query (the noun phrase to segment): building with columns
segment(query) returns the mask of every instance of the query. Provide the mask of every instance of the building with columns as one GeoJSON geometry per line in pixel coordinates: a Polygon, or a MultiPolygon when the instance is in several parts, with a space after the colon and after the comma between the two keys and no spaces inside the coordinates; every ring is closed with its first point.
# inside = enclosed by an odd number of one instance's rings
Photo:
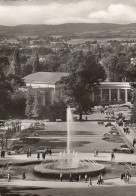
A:
{"type": "MultiPolygon", "coordinates": [[[[69,73],[57,72],[37,72],[26,76],[24,79],[25,82],[27,87],[31,86],[31,87],[39,92],[40,104],[44,106],[47,104],[45,103],[49,103],[53,104],[53,102],[57,102],[63,98],[63,94],[61,86],[60,87],[57,83],[61,78],[63,76],[67,76],[68,74],[69,73]]],[[[131,88],[129,83],[127,82],[110,82],[104,81],[106,82],[101,82],[99,88],[92,93],[92,100],[94,101],[98,101],[102,104],[104,105],[109,104],[113,104],[130,102],[131,100],[131,88]]]]}
{"type": "Polygon", "coordinates": [[[62,78],[60,77],[69,75],[67,73],[57,72],[35,72],[37,73],[33,73],[24,77],[24,81],[26,85],[27,88],[31,87],[34,91],[36,90],[38,91],[39,101],[42,106],[45,106],[47,102],[48,103],[53,104],[54,102],[58,102],[61,98],[62,100],[62,88],[56,83],[62,78]]]}
{"type": "Polygon", "coordinates": [[[100,89],[98,89],[92,93],[92,97],[93,101],[98,100],[102,103],[104,104],[109,103],[109,104],[113,103],[111,104],[118,103],[123,103],[130,102],[131,100],[131,88],[129,82],[101,82],[99,88],[100,89]]]}

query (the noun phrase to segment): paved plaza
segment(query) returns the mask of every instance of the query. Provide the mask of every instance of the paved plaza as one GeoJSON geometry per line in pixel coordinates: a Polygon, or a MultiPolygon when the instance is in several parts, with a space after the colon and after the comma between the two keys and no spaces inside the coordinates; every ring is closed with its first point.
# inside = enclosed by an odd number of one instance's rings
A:
{"type": "MultiPolygon", "coordinates": [[[[0,179],[0,187],[7,187],[13,189],[19,188],[37,190],[48,189],[55,190],[63,188],[63,189],[68,190],[77,189],[77,190],[82,188],[82,190],[90,188],[91,190],[95,190],[101,189],[101,187],[109,188],[116,187],[134,187],[136,184],[136,176],[132,174],[129,184],[120,179],[120,175],[123,170],[120,165],[119,166],[121,169],[119,173],[116,172],[117,176],[111,174],[114,172],[114,166],[121,164],[121,165],[125,163],[127,167],[126,167],[125,171],[129,170],[135,174],[135,168],[130,167],[132,163],[136,163],[136,149],[133,145],[133,139],[136,138],[136,134],[135,129],[130,127],[130,133],[126,135],[123,130],[123,126],[118,126],[115,122],[111,122],[118,130],[122,138],[121,142],[110,141],[110,142],[103,140],[103,134],[110,132],[111,127],[105,127],[106,121],[106,116],[99,112],[92,115],[88,116],[88,121],[80,122],[75,122],[71,128],[73,130],[72,135],[72,142],[73,144],[72,149],[76,152],[78,152],[78,158],[81,160],[94,160],[98,162],[109,164],[111,165],[110,171],[113,169],[112,172],[104,176],[104,184],[99,186],[97,183],[97,177],[92,178],[92,186],[89,185],[89,178],[86,184],[84,178],[82,178],[81,182],[70,182],[66,179],[61,183],[58,178],[53,180],[45,179],[41,179],[37,177],[27,175],[29,176],[24,181],[21,179],[21,175],[17,178],[13,176],[11,182],[8,182],[6,177],[0,179]],[[123,144],[128,144],[129,148],[134,150],[134,154],[120,153],[115,153],[115,160],[111,162],[111,153],[114,148],[119,148],[123,144]],[[104,125],[99,125],[97,120],[101,120],[105,121],[104,125]],[[95,149],[99,150],[98,156],[94,156],[95,149]],[[96,122],[92,120],[97,119],[96,122]]],[[[46,127],[45,130],[39,132],[39,136],[31,135],[27,138],[38,138],[46,142],[45,146],[49,143],[53,149],[53,154],[50,156],[46,154],[46,161],[50,160],[54,160],[58,159],[60,155],[59,152],[63,152],[66,147],[66,123],[62,122],[61,123],[45,122],[46,127]]],[[[0,163],[1,166],[5,164],[16,166],[20,171],[23,165],[27,165],[25,166],[32,171],[32,167],[26,166],[33,164],[40,164],[43,160],[41,157],[37,160],[37,153],[35,152],[28,158],[26,154],[14,154],[8,155],[7,153],[5,158],[1,158],[0,163]]],[[[24,120],[22,123],[22,128],[24,129],[28,128],[31,123],[36,121],[28,121],[24,120]]],[[[87,116],[83,116],[84,120],[87,116]]],[[[36,134],[37,132],[32,133],[36,134]]],[[[42,191],[39,192],[42,193],[42,191]]]]}

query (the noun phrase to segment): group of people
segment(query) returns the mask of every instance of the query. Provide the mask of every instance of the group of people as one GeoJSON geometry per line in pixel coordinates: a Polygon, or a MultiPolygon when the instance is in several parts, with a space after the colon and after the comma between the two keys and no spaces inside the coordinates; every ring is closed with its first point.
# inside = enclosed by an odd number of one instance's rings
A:
{"type": "Polygon", "coordinates": [[[125,172],[121,174],[121,180],[124,180],[125,183],[129,183],[129,181],[131,178],[131,176],[127,170],[126,174],[125,172]]]}
{"type": "MultiPolygon", "coordinates": [[[[81,181],[81,175],[80,174],[73,177],[71,172],[69,175],[69,181],[72,182],[74,181],[79,182],[81,181]]],[[[86,173],[84,177],[85,183],[87,183],[88,181],[88,179],[89,179],[89,184],[89,185],[93,185],[92,184],[91,176],[89,176],[89,178],[88,177],[86,173]]],[[[60,176],[60,180],[62,183],[63,179],[63,174],[61,171],[60,176]]]]}
{"type": "Polygon", "coordinates": [[[110,106],[104,106],[106,107],[101,107],[100,111],[102,115],[103,114],[106,114],[107,116],[110,115],[114,115],[114,110],[112,110],[108,107],[110,106]]]}
{"type": "Polygon", "coordinates": [[[128,127],[124,127],[123,129],[125,134],[126,134],[126,135],[130,133],[130,129],[128,127]]]}
{"type": "MultiPolygon", "coordinates": [[[[45,159],[46,154],[49,154],[51,157],[52,153],[51,147],[49,150],[48,148],[46,149],[42,152],[42,158],[45,159]]],[[[37,158],[39,161],[40,157],[40,152],[38,152],[37,154],[37,158]]]]}
{"type": "MultiPolygon", "coordinates": [[[[22,173],[22,180],[25,180],[26,179],[26,175],[24,170],[22,173]]],[[[11,174],[12,173],[8,172],[8,182],[12,181],[11,180],[11,174]]]]}
{"type": "Polygon", "coordinates": [[[31,153],[32,155],[31,150],[30,148],[29,148],[26,153],[27,155],[27,157],[31,157],[31,153]]]}
{"type": "Polygon", "coordinates": [[[98,177],[98,179],[97,184],[100,185],[104,183],[103,176],[101,172],[98,177]]]}

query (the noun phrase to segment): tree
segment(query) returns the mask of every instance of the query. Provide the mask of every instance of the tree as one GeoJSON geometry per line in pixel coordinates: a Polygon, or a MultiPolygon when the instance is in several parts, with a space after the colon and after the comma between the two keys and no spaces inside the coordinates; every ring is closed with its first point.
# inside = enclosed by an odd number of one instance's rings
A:
{"type": "Polygon", "coordinates": [[[135,64],[131,64],[127,70],[126,71],[126,75],[125,75],[127,79],[133,87],[136,87],[136,65],[135,64]]]}
{"type": "Polygon", "coordinates": [[[91,98],[91,94],[94,89],[98,87],[100,82],[106,79],[106,75],[104,70],[102,66],[96,62],[95,56],[90,52],[84,53],[81,50],[80,52],[75,53],[70,66],[69,65],[69,70],[70,72],[68,76],[62,78],[60,82],[63,85],[65,97],[65,102],[69,105],[76,107],[79,113],[79,119],[82,120],[82,116],[83,112],[85,112],[90,111],[92,106],[93,106],[93,102],[91,98]]]}
{"type": "Polygon", "coordinates": [[[131,121],[132,123],[136,123],[136,100],[135,98],[133,105],[131,116],[131,121]]]}
{"type": "Polygon", "coordinates": [[[8,107],[11,101],[11,96],[12,88],[10,83],[7,79],[7,78],[4,74],[1,68],[0,69],[0,119],[4,119],[8,117],[8,107]]]}
{"type": "Polygon", "coordinates": [[[47,55],[46,55],[45,59],[42,65],[41,66],[41,70],[44,71],[50,72],[54,72],[58,71],[58,70],[60,66],[60,61],[57,55],[49,54],[47,55]]]}
{"type": "Polygon", "coordinates": [[[18,75],[18,77],[21,73],[21,69],[20,54],[19,49],[16,49],[13,55],[13,59],[11,63],[11,68],[10,73],[13,74],[18,75]]]}
{"type": "Polygon", "coordinates": [[[28,118],[29,120],[32,116],[33,108],[33,102],[32,93],[32,89],[31,85],[28,89],[26,97],[26,103],[25,114],[28,118]]]}
{"type": "Polygon", "coordinates": [[[37,70],[38,72],[39,64],[39,59],[38,52],[36,52],[35,55],[33,63],[33,69],[32,73],[36,72],[37,70]]]}

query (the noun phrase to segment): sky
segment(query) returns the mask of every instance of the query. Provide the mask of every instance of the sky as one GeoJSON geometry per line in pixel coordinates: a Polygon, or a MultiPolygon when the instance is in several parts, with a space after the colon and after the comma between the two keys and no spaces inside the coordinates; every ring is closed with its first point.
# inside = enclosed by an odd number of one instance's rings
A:
{"type": "Polygon", "coordinates": [[[136,23],[136,0],[0,0],[0,25],[10,25],[8,26],[27,24],[53,24],[74,23],[114,23],[121,24],[136,23]]]}

